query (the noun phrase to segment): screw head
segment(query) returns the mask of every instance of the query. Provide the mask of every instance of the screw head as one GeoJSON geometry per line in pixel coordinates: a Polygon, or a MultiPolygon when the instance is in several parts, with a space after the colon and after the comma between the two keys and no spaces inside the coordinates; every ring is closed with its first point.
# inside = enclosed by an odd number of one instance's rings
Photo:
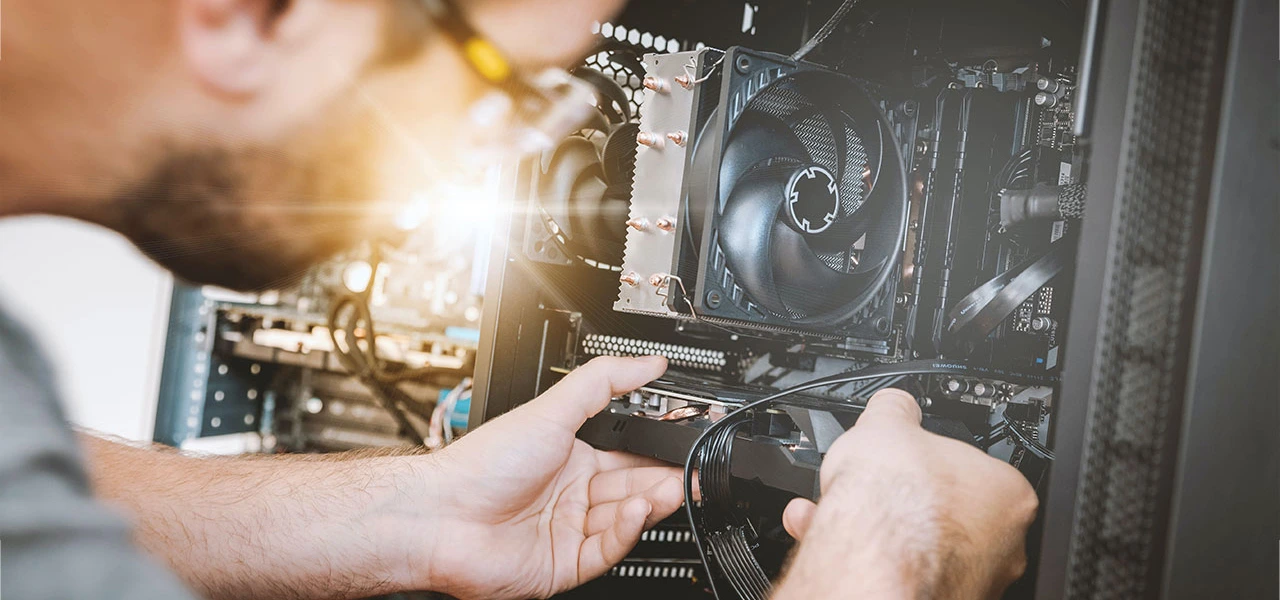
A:
{"type": "Polygon", "coordinates": [[[715,309],[719,307],[724,299],[722,295],[719,291],[711,290],[706,296],[706,303],[709,308],[715,309]]]}

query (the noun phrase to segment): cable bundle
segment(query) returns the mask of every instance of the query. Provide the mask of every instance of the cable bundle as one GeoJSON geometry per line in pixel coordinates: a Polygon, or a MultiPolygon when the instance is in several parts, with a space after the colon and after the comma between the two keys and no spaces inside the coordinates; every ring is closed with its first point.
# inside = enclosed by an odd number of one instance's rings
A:
{"type": "MultiPolygon", "coordinates": [[[[712,435],[699,456],[697,468],[699,483],[702,494],[701,526],[713,532],[707,537],[707,561],[715,561],[739,597],[745,600],[764,600],[772,584],[752,553],[748,533],[751,527],[750,522],[742,515],[732,497],[730,464],[734,439],[738,432],[750,422],[740,416],[735,419],[712,435]]],[[[750,537],[755,538],[753,530],[750,537]]]]}
{"type": "MultiPolygon", "coordinates": [[[[942,360],[918,360],[892,364],[882,364],[820,378],[791,387],[743,405],[709,426],[692,444],[684,472],[686,498],[693,498],[693,474],[698,471],[699,483],[704,494],[701,508],[692,502],[686,502],[686,512],[690,522],[695,544],[708,573],[710,586],[717,599],[722,597],[716,583],[717,571],[730,583],[738,597],[748,600],[761,600],[767,596],[769,585],[763,569],[751,551],[747,536],[751,523],[738,515],[733,504],[726,513],[717,514],[729,500],[730,460],[733,440],[739,428],[748,423],[751,411],[766,408],[800,392],[842,384],[883,378],[933,374],[992,379],[1030,385],[1047,385],[1056,381],[1056,376],[1014,373],[942,360]]],[[[1049,450],[1032,441],[1031,450],[1049,450]]],[[[845,407],[855,403],[828,401],[845,407]]]]}
{"type": "Polygon", "coordinates": [[[425,443],[424,437],[407,417],[408,413],[416,412],[413,408],[417,402],[397,387],[400,382],[420,379],[437,372],[430,367],[415,369],[389,369],[387,365],[376,353],[377,336],[368,297],[374,287],[380,262],[377,251],[369,262],[373,265],[365,289],[359,293],[344,292],[333,295],[328,316],[329,334],[334,353],[342,367],[366,384],[372,394],[397,422],[403,433],[420,446],[425,443]],[[339,339],[338,331],[344,333],[339,339]]]}

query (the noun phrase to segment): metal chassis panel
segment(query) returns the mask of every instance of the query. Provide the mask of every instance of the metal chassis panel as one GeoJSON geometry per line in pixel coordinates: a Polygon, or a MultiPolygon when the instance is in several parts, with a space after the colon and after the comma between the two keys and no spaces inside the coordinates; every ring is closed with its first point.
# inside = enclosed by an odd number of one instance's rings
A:
{"type": "MultiPolygon", "coordinates": [[[[1131,310],[1112,290],[1128,288],[1118,277],[1127,255],[1123,232],[1150,196],[1126,196],[1138,163],[1134,149],[1139,147],[1152,156],[1168,156],[1171,148],[1135,136],[1132,120],[1145,108],[1135,100],[1139,90],[1169,72],[1137,72],[1144,40],[1168,31],[1143,30],[1142,17],[1155,3],[1126,0],[1093,3],[1101,18],[1100,47],[1085,48],[1087,74],[1090,54],[1097,58],[1091,111],[1089,209],[1083,226],[1063,380],[1054,433],[1057,460],[1052,471],[1036,598],[1205,597],[1193,590],[1234,597],[1274,596],[1277,577],[1257,564],[1275,565],[1276,502],[1259,502],[1256,472],[1228,462],[1241,454],[1209,441],[1229,430],[1243,431],[1268,411],[1274,428],[1276,402],[1262,399],[1275,386],[1262,381],[1262,369],[1242,373],[1220,355],[1271,356],[1275,365],[1275,335],[1247,337],[1241,347],[1221,331],[1275,307],[1275,286],[1258,291],[1255,280],[1269,270],[1226,258],[1254,254],[1239,240],[1275,237],[1236,219],[1220,221],[1234,214],[1275,215],[1274,184],[1231,182],[1238,194],[1223,195],[1223,155],[1234,153],[1233,167],[1244,161],[1227,136],[1232,112],[1219,110],[1230,97],[1220,76],[1211,78],[1205,103],[1189,111],[1188,118],[1202,118],[1207,134],[1179,151],[1194,153],[1199,165],[1218,164],[1218,173],[1206,168],[1179,193],[1192,195],[1184,245],[1188,255],[1184,264],[1171,263],[1186,279],[1166,296],[1182,306],[1163,359],[1178,365],[1162,373],[1172,380],[1160,401],[1167,425],[1154,433],[1154,450],[1125,465],[1086,462],[1087,453],[1119,452],[1114,434],[1092,428],[1093,413],[1118,407],[1114,378],[1128,367],[1125,345],[1134,332],[1120,329],[1109,316],[1131,310]],[[1152,495],[1126,512],[1149,523],[1139,539],[1117,538],[1096,520],[1117,518],[1116,507],[1085,502],[1086,478],[1107,482],[1112,467],[1132,469],[1141,464],[1152,495]],[[1238,501],[1242,511],[1218,512],[1221,489],[1252,489],[1255,496],[1238,501]],[[1228,244],[1213,245],[1214,227],[1241,235],[1228,244]],[[1255,544],[1246,548],[1238,544],[1251,529],[1255,544]],[[1200,503],[1193,514],[1183,507],[1192,498],[1200,503]],[[1223,312],[1223,296],[1240,310],[1223,312]],[[1180,513],[1198,526],[1190,529],[1178,521],[1180,513]],[[1202,365],[1216,375],[1207,379],[1196,372],[1202,365]],[[1236,393],[1229,403],[1213,391],[1236,393]],[[1261,596],[1249,590],[1272,589],[1261,596]]],[[[1221,73],[1230,37],[1240,35],[1245,13],[1240,6],[1215,35],[1198,41],[1221,73]]],[[[1275,494],[1275,439],[1257,458],[1275,494]]],[[[1265,74],[1255,61],[1250,84],[1275,76],[1274,66],[1265,74]]],[[[1207,9],[1230,15],[1230,2],[1207,9]]],[[[1274,165],[1276,141],[1273,136],[1269,153],[1274,165]]],[[[1272,44],[1251,43],[1275,51],[1272,44]]],[[[1253,146],[1266,146],[1256,135],[1253,146]]],[[[1270,122],[1274,136],[1274,103],[1270,122]]]]}

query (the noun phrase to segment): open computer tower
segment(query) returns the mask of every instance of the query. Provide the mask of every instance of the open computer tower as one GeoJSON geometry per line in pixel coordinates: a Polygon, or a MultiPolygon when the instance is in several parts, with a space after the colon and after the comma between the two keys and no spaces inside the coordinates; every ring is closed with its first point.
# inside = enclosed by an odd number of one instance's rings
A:
{"type": "Polygon", "coordinates": [[[815,494],[819,454],[856,415],[856,404],[883,386],[901,386],[921,398],[927,429],[968,441],[1019,467],[1041,496],[1041,514],[1028,537],[1029,569],[1007,593],[1009,598],[1268,597],[1276,595],[1276,393],[1263,374],[1276,362],[1275,186],[1254,170],[1276,162],[1275,5],[1244,1],[858,2],[825,42],[799,60],[793,54],[842,2],[638,2],[598,30],[603,43],[576,73],[599,90],[599,123],[504,174],[512,218],[494,237],[471,417],[473,427],[532,397],[593,356],[664,354],[673,367],[665,378],[613,404],[579,433],[590,444],[685,463],[699,434],[743,405],[790,385],[870,367],[888,375],[811,390],[791,403],[750,411],[722,431],[720,455],[700,454],[703,471],[720,466],[722,493],[699,507],[705,564],[683,511],[650,533],[627,561],[571,597],[710,597],[713,582],[721,598],[762,598],[790,546],[778,518],[787,498],[815,494]]]}
{"type": "Polygon", "coordinates": [[[1277,203],[1276,3],[1252,0],[647,0],[596,28],[599,44],[572,73],[595,92],[596,109],[586,127],[539,155],[495,169],[481,185],[502,207],[498,221],[464,229],[448,213],[394,246],[375,240],[317,268],[290,289],[245,297],[179,285],[174,294],[154,439],[176,445],[248,435],[239,451],[318,452],[425,442],[435,448],[532,398],[593,356],[664,354],[670,373],[588,422],[579,437],[599,447],[631,451],[683,465],[700,436],[721,419],[718,450],[697,455],[721,493],[704,500],[693,523],[681,511],[644,536],[634,552],[607,575],[565,598],[713,598],[760,598],[793,544],[780,526],[781,507],[793,496],[815,497],[822,453],[877,388],[900,386],[921,399],[927,429],[965,441],[1017,466],[1041,496],[1040,515],[1028,536],[1029,569],[1007,598],[1277,597],[1277,381],[1277,203]],[[338,331],[356,337],[360,322],[384,353],[375,370],[335,351],[338,331]],[[781,389],[826,376],[851,378],[739,414],[737,409],[781,389]],[[694,526],[719,540],[700,551],[694,526]],[[836,11],[848,11],[833,29],[822,27],[836,11]]]}

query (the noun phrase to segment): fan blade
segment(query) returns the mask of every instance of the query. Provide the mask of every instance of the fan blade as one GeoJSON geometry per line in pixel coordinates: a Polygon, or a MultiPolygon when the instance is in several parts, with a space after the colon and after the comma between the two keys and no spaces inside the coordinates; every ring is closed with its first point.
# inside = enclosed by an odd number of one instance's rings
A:
{"type": "Polygon", "coordinates": [[[779,222],[772,225],[771,260],[776,290],[786,308],[805,316],[815,316],[832,310],[849,302],[875,281],[879,267],[862,269],[851,274],[840,273],[828,267],[817,257],[809,246],[805,236],[779,222]]]}
{"type": "Polygon", "coordinates": [[[606,196],[607,187],[603,180],[596,176],[584,174],[574,186],[569,201],[569,211],[568,228],[571,238],[589,252],[591,257],[601,259],[610,251],[602,242],[607,239],[617,239],[625,234],[625,224],[628,206],[624,204],[619,211],[617,202],[609,202],[606,196]]]}
{"type": "Polygon", "coordinates": [[[567,221],[572,210],[571,199],[580,179],[585,175],[600,171],[599,154],[595,145],[587,139],[577,136],[568,138],[561,142],[550,156],[543,155],[543,176],[538,179],[537,198],[539,203],[563,227],[568,225],[567,221]]]}
{"type": "Polygon", "coordinates": [[[586,130],[604,132],[608,132],[610,128],[610,122],[605,114],[597,110],[598,111],[591,111],[579,129],[579,131],[586,130]]]}
{"type": "Polygon", "coordinates": [[[630,120],[631,116],[629,99],[627,93],[614,78],[589,67],[579,67],[573,70],[573,75],[585,81],[594,87],[599,93],[596,98],[597,107],[608,119],[612,123],[621,123],[630,120]]]}
{"type": "Polygon", "coordinates": [[[868,229],[878,223],[882,212],[869,204],[864,182],[858,181],[850,182],[850,178],[863,179],[863,170],[867,168],[866,151],[862,140],[849,138],[851,134],[856,136],[856,132],[851,132],[846,122],[850,119],[847,114],[837,108],[822,111],[831,125],[838,149],[839,172],[836,176],[841,194],[842,215],[829,229],[808,239],[813,250],[820,252],[838,252],[846,250],[866,233],[868,229]],[[859,193],[861,197],[848,197],[859,193]],[[857,210],[851,210],[856,204],[857,210]]]}
{"type": "Polygon", "coordinates": [[[633,181],[638,146],[637,139],[639,131],[639,123],[625,123],[615,128],[608,136],[601,154],[601,160],[604,168],[605,178],[610,185],[624,185],[629,189],[633,181]]]}
{"type": "Polygon", "coordinates": [[[747,173],[737,185],[727,203],[719,221],[719,239],[729,267],[739,284],[756,303],[777,314],[786,314],[785,307],[773,283],[773,263],[769,255],[770,236],[774,228],[783,199],[788,176],[779,168],[762,167],[747,173]]]}
{"type": "MultiPolygon", "coordinates": [[[[886,218],[896,202],[901,202],[901,198],[886,190],[878,191],[872,187],[864,188],[862,203],[856,212],[840,222],[836,223],[827,233],[831,233],[835,230],[840,230],[848,239],[856,241],[866,235],[874,237],[884,233],[884,239],[894,239],[898,233],[896,229],[898,224],[896,220],[886,218]],[[882,230],[886,227],[892,227],[894,230],[882,230]]],[[[878,163],[882,158],[872,161],[868,156],[868,168],[880,169],[878,163]]],[[[826,247],[828,239],[813,240],[815,247],[826,247]]]]}
{"type": "MultiPolygon", "coordinates": [[[[894,199],[891,194],[875,194],[863,199],[863,203],[854,214],[845,216],[837,221],[826,231],[808,238],[809,246],[817,252],[837,252],[846,250],[865,235],[881,233],[878,228],[897,224],[893,222],[886,223],[885,218],[886,210],[894,199]]],[[[887,231],[883,232],[891,237],[895,232],[887,231]]]]}
{"type": "Polygon", "coordinates": [[[592,55],[603,53],[607,56],[607,60],[610,64],[623,70],[629,75],[643,77],[646,71],[640,59],[640,52],[631,44],[613,39],[607,39],[588,54],[592,55]]]}
{"type": "Polygon", "coordinates": [[[853,246],[871,224],[865,210],[859,210],[853,215],[843,215],[834,222],[827,230],[817,234],[808,234],[807,240],[811,248],[816,252],[829,253],[846,251],[853,246]]]}
{"type": "Polygon", "coordinates": [[[809,153],[793,131],[780,120],[760,111],[748,110],[743,113],[733,127],[722,157],[719,175],[720,199],[731,198],[735,186],[751,168],[766,160],[786,158],[801,162],[810,162],[809,153]]]}

